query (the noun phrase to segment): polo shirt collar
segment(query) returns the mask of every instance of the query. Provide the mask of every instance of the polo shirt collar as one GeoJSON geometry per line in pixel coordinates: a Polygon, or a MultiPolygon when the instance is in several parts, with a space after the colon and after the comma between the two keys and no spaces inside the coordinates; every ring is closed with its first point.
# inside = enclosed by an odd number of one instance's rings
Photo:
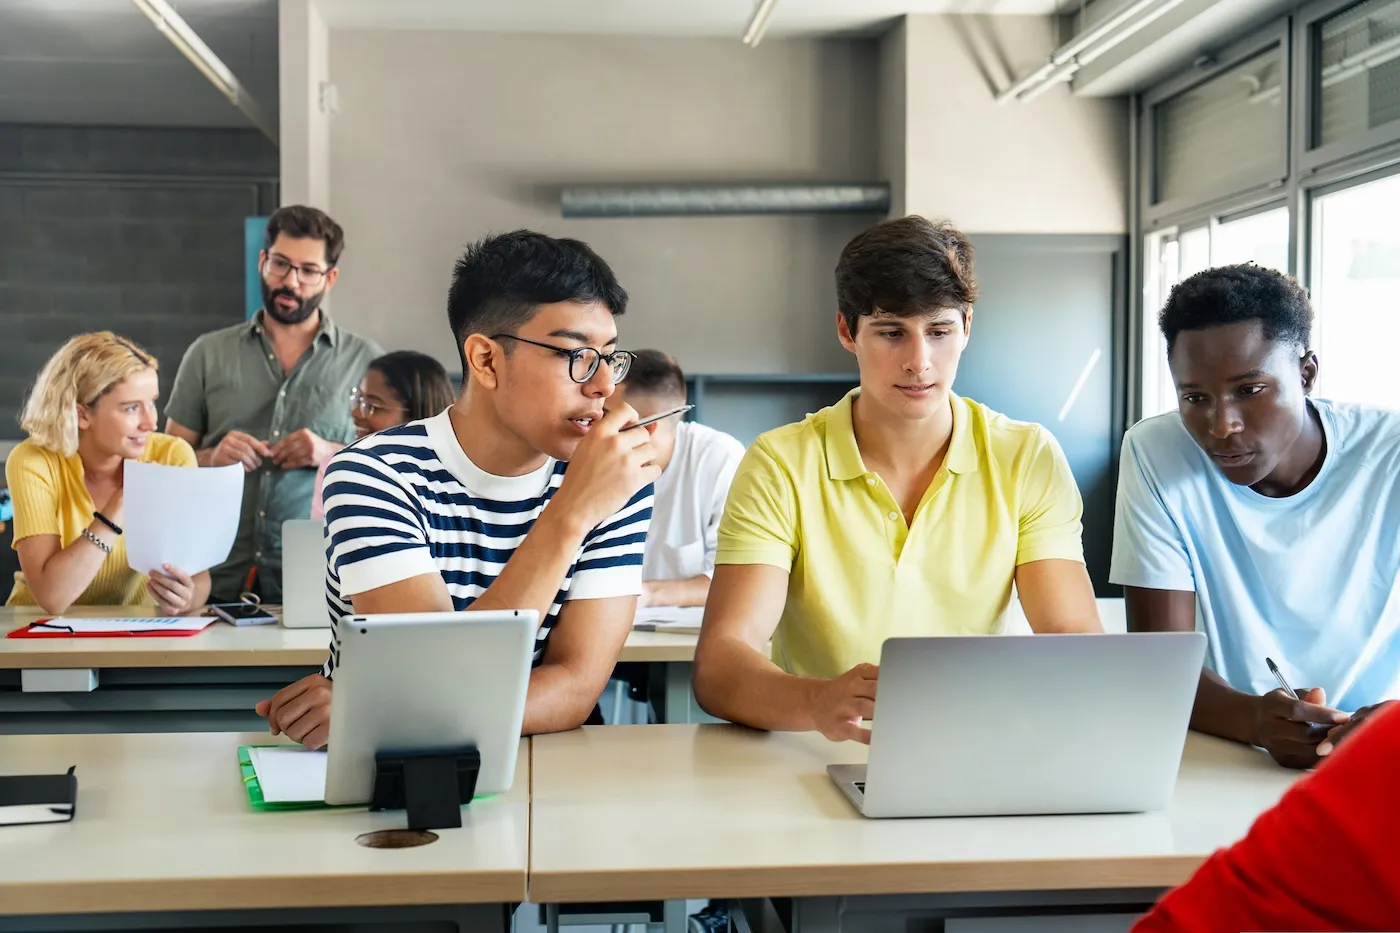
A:
{"type": "MultiPolygon", "coordinates": [[[[325,309],[320,309],[320,321],[316,336],[317,341],[324,338],[331,347],[337,347],[339,335],[338,328],[325,309]]],[[[244,329],[245,336],[250,337],[261,335],[263,331],[263,319],[266,312],[260,308],[253,317],[249,319],[244,329]]]]}
{"type": "MultiPolygon", "coordinates": [[[[858,388],[852,390],[830,409],[826,422],[825,451],[829,479],[837,482],[863,477],[868,471],[863,462],[854,433],[853,422],[853,402],[860,392],[858,388]]],[[[971,413],[967,402],[957,395],[950,392],[950,402],[953,413],[953,430],[944,464],[948,471],[955,474],[976,472],[980,466],[975,439],[970,428],[971,413]]]]}

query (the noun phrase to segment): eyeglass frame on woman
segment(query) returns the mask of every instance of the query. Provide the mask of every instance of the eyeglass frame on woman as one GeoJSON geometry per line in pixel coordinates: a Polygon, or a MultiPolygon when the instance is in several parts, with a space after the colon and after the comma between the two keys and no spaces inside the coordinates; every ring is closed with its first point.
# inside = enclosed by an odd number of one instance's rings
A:
{"type": "Polygon", "coordinates": [[[352,414],[361,414],[366,417],[371,417],[379,411],[396,411],[405,412],[409,409],[405,406],[383,405],[373,402],[358,388],[353,388],[350,393],[350,401],[352,414]]]}
{"type": "Polygon", "coordinates": [[[298,283],[314,286],[322,282],[334,267],[323,269],[317,266],[303,266],[293,263],[286,257],[279,254],[269,252],[264,260],[264,264],[279,281],[286,281],[295,271],[298,283]],[[286,265],[285,271],[279,272],[273,268],[274,264],[286,265]]]}
{"type": "Polygon", "coordinates": [[[619,359],[624,360],[621,373],[614,371],[613,380],[615,384],[623,381],[635,357],[633,352],[625,350],[615,350],[606,354],[594,347],[563,348],[511,334],[502,333],[490,336],[491,340],[511,339],[545,349],[569,358],[568,374],[571,381],[581,385],[588,383],[596,374],[602,361],[606,359],[610,369],[617,370],[614,361],[619,359]],[[586,358],[587,354],[593,354],[592,362],[584,378],[576,378],[574,371],[577,361],[586,358]]]}

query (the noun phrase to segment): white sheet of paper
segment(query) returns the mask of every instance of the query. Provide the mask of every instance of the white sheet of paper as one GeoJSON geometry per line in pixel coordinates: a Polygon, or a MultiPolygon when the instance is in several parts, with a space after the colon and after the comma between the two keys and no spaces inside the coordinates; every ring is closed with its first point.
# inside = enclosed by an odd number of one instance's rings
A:
{"type": "Polygon", "coordinates": [[[703,619],[704,607],[671,607],[658,606],[639,608],[635,614],[633,623],[634,627],[641,625],[652,627],[657,631],[670,631],[697,632],[703,619]]]}
{"type": "Polygon", "coordinates": [[[311,751],[298,747],[284,748],[249,748],[249,758],[261,788],[264,801],[268,803],[289,803],[323,801],[325,794],[327,751],[311,751]]]}
{"type": "Polygon", "coordinates": [[[66,821],[71,818],[72,808],[66,804],[34,804],[0,807],[0,826],[23,825],[66,821]]]}
{"type": "Polygon", "coordinates": [[[227,558],[238,528],[245,472],[240,464],[216,468],[191,468],[125,461],[124,484],[124,531],[129,567],[143,574],[168,563],[191,575],[211,568],[227,558]]]}
{"type": "Polygon", "coordinates": [[[165,617],[141,618],[135,617],[113,618],[85,618],[59,617],[50,619],[34,628],[39,632],[52,631],[69,631],[75,635],[88,635],[121,632],[146,632],[160,630],[174,633],[181,632],[201,631],[217,620],[213,617],[203,616],[165,617]]]}

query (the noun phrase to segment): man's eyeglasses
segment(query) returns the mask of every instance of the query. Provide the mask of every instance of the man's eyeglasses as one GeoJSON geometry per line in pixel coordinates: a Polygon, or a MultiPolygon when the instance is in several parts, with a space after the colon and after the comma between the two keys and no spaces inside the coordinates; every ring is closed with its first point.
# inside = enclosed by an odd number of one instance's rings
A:
{"type": "Polygon", "coordinates": [[[367,397],[358,388],[351,391],[351,412],[362,417],[371,417],[381,411],[406,411],[406,407],[379,404],[367,397]]]}
{"type": "Polygon", "coordinates": [[[620,383],[625,377],[635,356],[631,351],[618,350],[605,354],[593,347],[563,348],[509,334],[496,334],[490,338],[494,340],[510,339],[542,348],[567,357],[569,361],[569,375],[571,380],[579,384],[585,384],[595,375],[602,361],[606,361],[611,371],[614,383],[620,383]]]}
{"type": "Polygon", "coordinates": [[[300,283],[312,286],[319,284],[329,271],[313,265],[295,265],[287,259],[277,254],[269,254],[265,262],[265,267],[270,275],[278,279],[286,279],[294,270],[300,283]]]}

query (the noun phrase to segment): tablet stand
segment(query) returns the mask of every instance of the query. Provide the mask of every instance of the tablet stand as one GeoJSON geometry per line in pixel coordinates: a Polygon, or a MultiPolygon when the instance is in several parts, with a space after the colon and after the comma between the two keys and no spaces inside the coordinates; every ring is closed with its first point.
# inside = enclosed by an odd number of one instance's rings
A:
{"type": "Polygon", "coordinates": [[[474,745],[461,748],[413,752],[377,752],[375,756],[375,775],[369,810],[405,809],[407,813],[407,829],[414,830],[458,828],[462,826],[461,807],[470,803],[474,795],[480,767],[480,754],[474,745]]]}

